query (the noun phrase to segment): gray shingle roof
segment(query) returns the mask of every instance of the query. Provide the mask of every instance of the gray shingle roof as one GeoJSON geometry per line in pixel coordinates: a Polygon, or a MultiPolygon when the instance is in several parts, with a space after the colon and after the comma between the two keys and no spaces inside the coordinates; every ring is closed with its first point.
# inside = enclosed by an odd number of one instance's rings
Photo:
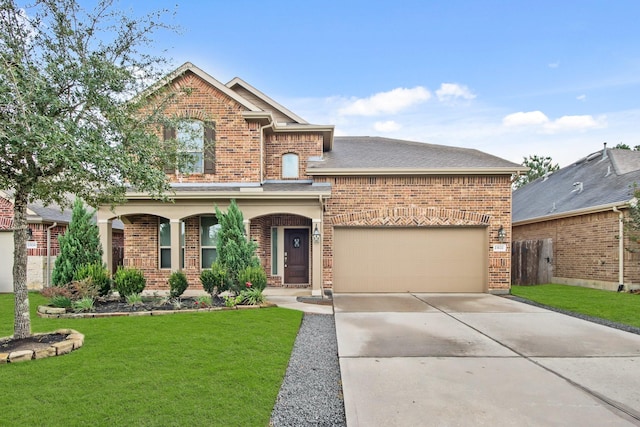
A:
{"type": "Polygon", "coordinates": [[[370,137],[335,137],[333,150],[324,154],[323,160],[315,160],[308,163],[309,170],[320,169],[448,169],[509,168],[518,169],[522,166],[489,154],[473,149],[463,148],[378,137],[370,137]]]}
{"type": "Polygon", "coordinates": [[[513,222],[517,222],[578,211],[604,205],[618,204],[622,205],[630,200],[633,196],[633,183],[640,183],[640,152],[627,150],[613,149],[606,149],[606,156],[602,155],[604,150],[594,153],[569,166],[556,171],[545,179],[540,178],[520,188],[513,193],[513,222]]]}

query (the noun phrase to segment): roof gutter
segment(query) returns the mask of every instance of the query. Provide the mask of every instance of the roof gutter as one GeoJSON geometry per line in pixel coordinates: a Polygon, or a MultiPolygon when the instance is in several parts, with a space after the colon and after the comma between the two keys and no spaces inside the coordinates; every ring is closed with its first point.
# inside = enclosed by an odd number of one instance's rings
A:
{"type": "Polygon", "coordinates": [[[388,176],[392,175],[396,176],[401,175],[497,175],[507,175],[518,174],[523,171],[518,168],[507,167],[503,168],[499,167],[491,168],[314,168],[307,168],[307,174],[313,176],[323,176],[327,175],[342,176],[355,176],[384,175],[388,176]]]}
{"type": "Polygon", "coordinates": [[[620,209],[629,208],[631,201],[627,202],[619,202],[600,205],[566,212],[560,212],[555,214],[536,217],[518,221],[513,221],[511,226],[517,226],[553,220],[562,218],[571,217],[612,210],[614,208],[620,209]]]}

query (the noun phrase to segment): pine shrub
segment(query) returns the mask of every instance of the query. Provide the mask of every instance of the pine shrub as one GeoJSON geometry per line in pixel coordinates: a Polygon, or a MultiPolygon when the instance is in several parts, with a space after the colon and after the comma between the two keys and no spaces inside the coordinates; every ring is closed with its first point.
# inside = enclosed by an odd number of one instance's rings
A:
{"type": "Polygon", "coordinates": [[[246,238],[242,213],[234,200],[233,199],[226,214],[222,213],[217,206],[215,208],[218,221],[221,227],[217,236],[217,257],[216,261],[227,270],[230,290],[237,295],[245,286],[245,282],[241,282],[239,278],[239,273],[249,266],[259,266],[259,261],[255,253],[257,247],[256,243],[246,238]]]}
{"type": "Polygon", "coordinates": [[[94,212],[88,212],[80,199],[76,199],[74,203],[72,214],[72,219],[66,232],[58,237],[60,249],[59,255],[56,260],[51,279],[53,284],[58,286],[67,284],[74,280],[75,274],[80,267],[84,265],[102,262],[102,248],[100,243],[98,227],[94,224],[93,219],[94,212]]]}

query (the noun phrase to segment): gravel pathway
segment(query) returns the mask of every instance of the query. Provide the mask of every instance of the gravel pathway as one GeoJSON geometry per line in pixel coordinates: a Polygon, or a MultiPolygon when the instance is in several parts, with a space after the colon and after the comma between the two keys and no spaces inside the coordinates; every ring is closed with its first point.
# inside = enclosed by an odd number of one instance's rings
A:
{"type": "Polygon", "coordinates": [[[270,425],[275,427],[286,426],[346,426],[335,326],[333,315],[305,313],[294,346],[287,370],[272,413],[270,425]]]}

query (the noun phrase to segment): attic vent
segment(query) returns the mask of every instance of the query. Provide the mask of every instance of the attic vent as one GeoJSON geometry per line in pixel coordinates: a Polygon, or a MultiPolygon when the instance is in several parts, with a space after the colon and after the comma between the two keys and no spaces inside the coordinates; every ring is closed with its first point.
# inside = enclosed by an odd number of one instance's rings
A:
{"type": "Polygon", "coordinates": [[[581,193],[583,190],[583,182],[574,182],[573,184],[574,190],[572,190],[572,194],[574,192],[581,193]]]}
{"type": "Polygon", "coordinates": [[[608,165],[607,173],[606,173],[605,177],[607,177],[611,175],[611,165],[608,165]]]}
{"type": "Polygon", "coordinates": [[[604,142],[603,154],[602,155],[602,160],[604,160],[608,158],[607,149],[607,144],[608,143],[604,142]]]}

